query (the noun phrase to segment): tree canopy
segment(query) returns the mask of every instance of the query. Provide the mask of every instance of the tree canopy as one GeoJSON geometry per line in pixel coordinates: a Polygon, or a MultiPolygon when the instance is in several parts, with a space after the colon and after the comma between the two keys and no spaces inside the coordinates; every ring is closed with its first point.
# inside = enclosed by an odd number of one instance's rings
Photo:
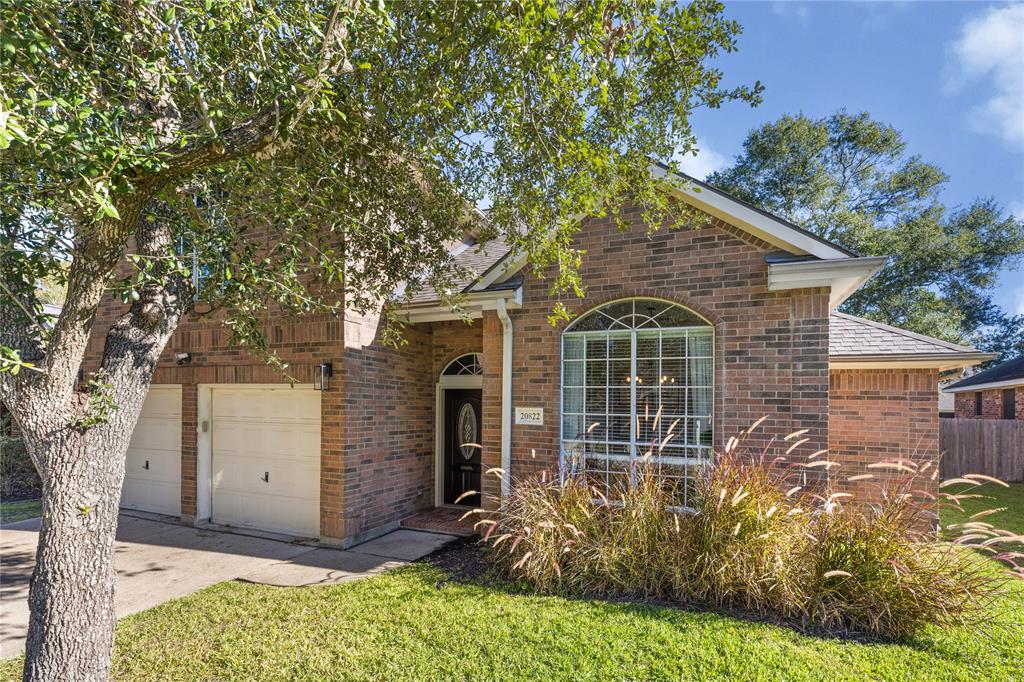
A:
{"type": "Polygon", "coordinates": [[[732,100],[757,103],[761,85],[724,89],[712,59],[734,48],[740,25],[724,17],[721,2],[518,0],[508,2],[432,0],[129,0],[82,2],[22,0],[4,6],[0,56],[0,371],[0,398],[13,414],[43,482],[43,514],[32,586],[24,679],[105,679],[113,641],[113,543],[126,449],[160,355],[183,315],[218,312],[237,342],[271,355],[262,332],[267,314],[364,311],[429,284],[457,307],[448,245],[471,231],[483,239],[499,233],[539,268],[557,273],[551,285],[559,292],[579,292],[578,253],[570,246],[581,215],[616,214],[628,196],[654,226],[682,218],[648,165],[693,147],[690,112],[732,100]],[[58,319],[43,320],[39,283],[67,289],[58,319]],[[99,372],[79,377],[89,337],[106,332],[99,372]],[[97,309],[114,292],[126,305],[109,329],[94,329],[97,309]],[[486,200],[492,207],[484,222],[474,206],[486,200]]]}
{"type": "MultiPolygon", "coordinates": [[[[723,17],[720,3],[699,1],[684,6],[650,2],[353,2],[141,1],[117,3],[20,2],[8,9],[3,47],[0,131],[4,270],[22,293],[75,255],[74,239],[106,220],[125,228],[134,222],[123,210],[141,192],[152,197],[138,210],[141,221],[171,224],[176,245],[185,243],[222,284],[199,295],[229,310],[240,341],[258,343],[253,315],[262,299],[300,312],[337,302],[305,282],[345,281],[350,305],[369,305],[405,282],[410,295],[425,281],[447,294],[453,277],[444,248],[475,217],[466,208],[485,198],[493,205],[485,236],[501,231],[541,267],[558,263],[560,288],[576,289],[573,216],[614,209],[627,190],[649,211],[665,213],[669,206],[647,174],[648,162],[692,145],[689,111],[732,99],[757,100],[759,87],[724,90],[708,59],[733,48],[739,25],[723,17]],[[270,229],[276,239],[270,251],[254,237],[270,229]]],[[[130,301],[141,284],[194,265],[177,253],[133,258],[136,272],[120,286],[130,301]]],[[[116,251],[130,229],[117,229],[116,251]]]]}
{"type": "Polygon", "coordinates": [[[938,199],[948,178],[943,170],[911,153],[901,132],[864,114],[837,113],[817,120],[804,115],[784,116],[751,131],[733,165],[708,177],[709,182],[865,256],[891,255],[890,264],[844,304],[845,311],[953,342],[969,342],[1000,352],[1024,352],[1024,317],[1010,315],[994,302],[991,294],[1002,269],[1018,266],[1024,253],[1024,219],[1006,214],[993,199],[979,198],[967,205],[949,209],[938,199]]]}

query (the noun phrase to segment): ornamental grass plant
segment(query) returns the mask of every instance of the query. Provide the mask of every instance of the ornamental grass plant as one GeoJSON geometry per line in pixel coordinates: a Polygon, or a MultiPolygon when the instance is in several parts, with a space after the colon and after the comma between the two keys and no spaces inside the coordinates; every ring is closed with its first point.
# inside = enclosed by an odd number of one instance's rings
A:
{"type": "Polygon", "coordinates": [[[679,479],[662,477],[655,447],[631,463],[629,474],[610,486],[581,472],[516,481],[501,511],[480,514],[479,525],[493,561],[509,577],[544,593],[653,601],[738,610],[816,630],[901,639],[916,636],[927,624],[977,626],[1007,580],[1024,577],[1018,545],[1024,538],[998,529],[990,520],[1000,510],[986,510],[938,535],[937,506],[960,506],[981,483],[999,483],[986,476],[967,476],[939,484],[935,463],[903,459],[872,464],[873,473],[856,475],[856,493],[833,490],[830,482],[845,479],[824,452],[803,461],[788,461],[789,443],[799,432],[754,453],[740,436],[688,480],[690,507],[677,507],[679,479]],[[784,455],[769,454],[788,445],[784,455]]]}

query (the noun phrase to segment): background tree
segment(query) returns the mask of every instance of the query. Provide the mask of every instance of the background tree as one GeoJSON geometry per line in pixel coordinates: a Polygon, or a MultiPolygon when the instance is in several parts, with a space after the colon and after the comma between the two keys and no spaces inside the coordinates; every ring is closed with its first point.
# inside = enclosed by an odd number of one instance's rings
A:
{"type": "Polygon", "coordinates": [[[1024,220],[1008,215],[991,199],[976,199],[968,206],[949,210],[938,200],[948,176],[939,168],[909,153],[901,132],[862,113],[856,115],[840,112],[818,120],[803,115],[786,116],[751,131],[733,165],[708,177],[709,182],[863,255],[891,255],[890,264],[842,306],[845,311],[954,342],[972,342],[987,350],[1004,351],[1022,343],[1021,317],[1010,316],[992,301],[992,290],[1002,269],[1018,265],[1024,252],[1024,220]]]}
{"type": "Polygon", "coordinates": [[[43,483],[43,517],[32,587],[24,679],[105,679],[109,670],[113,628],[113,544],[126,449],[159,356],[182,316],[199,308],[222,315],[237,343],[266,352],[260,321],[270,309],[277,315],[373,308],[403,285],[407,296],[429,281],[454,305],[452,268],[443,245],[470,228],[504,236],[539,268],[556,267],[555,290],[579,290],[571,215],[614,213],[627,192],[652,221],[680,219],[648,171],[649,162],[692,147],[689,113],[733,99],[757,101],[760,86],[724,91],[709,59],[732,48],[740,26],[723,18],[720,3],[518,1],[514,2],[163,0],[68,2],[25,0],[5,5],[0,46],[0,325],[0,397],[15,417],[43,483]],[[120,295],[126,310],[106,333],[100,370],[79,380],[83,357],[101,299],[120,295]],[[66,281],[64,308],[52,326],[43,323],[37,283],[49,276],[66,281]],[[489,225],[481,225],[472,206],[486,196],[494,205],[489,225]]]}

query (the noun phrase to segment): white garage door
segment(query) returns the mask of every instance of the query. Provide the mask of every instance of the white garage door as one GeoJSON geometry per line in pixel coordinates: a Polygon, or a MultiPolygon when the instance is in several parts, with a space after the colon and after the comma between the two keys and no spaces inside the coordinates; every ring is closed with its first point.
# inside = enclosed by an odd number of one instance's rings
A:
{"type": "Polygon", "coordinates": [[[150,388],[127,451],[125,480],[122,491],[121,507],[178,516],[181,509],[181,387],[155,385],[150,388]]]}
{"type": "Polygon", "coordinates": [[[310,537],[319,537],[320,439],[320,393],[314,390],[283,387],[279,389],[253,388],[213,388],[212,396],[212,520],[216,523],[248,527],[310,537]]]}

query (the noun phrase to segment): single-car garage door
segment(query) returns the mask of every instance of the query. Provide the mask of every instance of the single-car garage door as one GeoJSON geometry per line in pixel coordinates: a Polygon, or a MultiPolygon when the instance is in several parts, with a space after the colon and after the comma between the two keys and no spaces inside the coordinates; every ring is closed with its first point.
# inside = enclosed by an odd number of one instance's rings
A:
{"type": "Polygon", "coordinates": [[[153,385],[149,390],[127,451],[125,479],[122,491],[121,507],[178,516],[181,510],[181,386],[153,385]]]}
{"type": "Polygon", "coordinates": [[[217,523],[261,529],[309,537],[319,537],[320,440],[320,393],[310,389],[284,388],[213,388],[212,393],[212,520],[217,523]]]}

